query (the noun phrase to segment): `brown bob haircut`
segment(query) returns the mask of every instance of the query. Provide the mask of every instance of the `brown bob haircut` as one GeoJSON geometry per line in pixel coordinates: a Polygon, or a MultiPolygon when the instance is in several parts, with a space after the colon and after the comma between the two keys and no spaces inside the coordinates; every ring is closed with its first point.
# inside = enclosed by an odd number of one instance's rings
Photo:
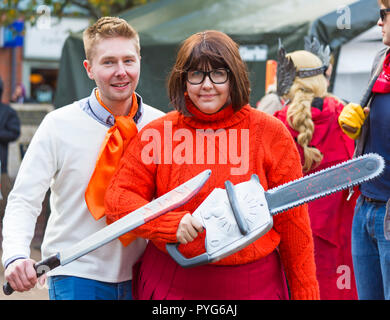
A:
{"type": "Polygon", "coordinates": [[[389,0],[378,0],[378,4],[381,4],[387,8],[389,8],[389,0]]]}
{"type": "Polygon", "coordinates": [[[245,105],[249,103],[250,88],[250,84],[248,76],[247,66],[242,60],[239,53],[238,46],[229,36],[222,32],[211,30],[197,33],[191,36],[184,41],[179,49],[175,65],[173,67],[168,79],[168,93],[171,103],[176,110],[187,115],[190,113],[186,110],[185,97],[187,78],[187,71],[192,70],[199,70],[206,71],[210,69],[222,68],[226,68],[230,70],[229,74],[230,94],[233,109],[236,111],[240,109],[245,105]]]}

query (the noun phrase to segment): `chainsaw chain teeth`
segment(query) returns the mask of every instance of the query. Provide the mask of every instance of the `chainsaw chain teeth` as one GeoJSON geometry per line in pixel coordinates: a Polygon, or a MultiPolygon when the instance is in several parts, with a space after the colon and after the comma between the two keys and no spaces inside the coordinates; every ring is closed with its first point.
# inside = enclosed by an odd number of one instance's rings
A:
{"type": "MultiPolygon", "coordinates": [[[[283,208],[279,209],[271,210],[273,216],[274,215],[301,205],[305,203],[313,201],[349,188],[352,188],[356,186],[371,180],[383,173],[385,165],[382,157],[377,154],[373,153],[369,153],[349,160],[315,172],[301,178],[301,182],[315,175],[318,175],[324,172],[338,167],[343,167],[348,161],[349,163],[357,161],[366,158],[376,159],[378,163],[378,168],[370,175],[364,178],[360,178],[356,181],[351,183],[347,186],[343,187],[337,187],[330,191],[330,190],[323,193],[320,193],[309,200],[305,199],[302,199],[302,202],[298,203],[291,204],[288,208],[283,208]]],[[[267,191],[273,193],[293,182],[291,181],[276,187],[267,191]]]]}

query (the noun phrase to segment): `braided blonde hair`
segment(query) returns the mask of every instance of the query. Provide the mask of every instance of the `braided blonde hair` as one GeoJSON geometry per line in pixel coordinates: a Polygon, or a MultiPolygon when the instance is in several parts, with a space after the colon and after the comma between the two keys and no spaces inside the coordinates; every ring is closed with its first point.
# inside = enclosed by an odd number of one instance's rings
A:
{"type": "MultiPolygon", "coordinates": [[[[324,97],[328,95],[327,90],[327,82],[325,76],[321,74],[312,77],[304,78],[296,77],[293,84],[285,98],[289,99],[291,102],[287,112],[287,120],[290,126],[295,130],[299,132],[297,139],[298,144],[303,147],[304,159],[303,169],[305,173],[319,165],[323,158],[323,154],[316,148],[310,146],[314,130],[314,124],[312,120],[311,109],[312,100],[316,97],[324,97]]],[[[315,55],[307,51],[301,50],[286,55],[291,58],[297,70],[305,68],[315,68],[323,66],[321,60],[315,55]]]]}

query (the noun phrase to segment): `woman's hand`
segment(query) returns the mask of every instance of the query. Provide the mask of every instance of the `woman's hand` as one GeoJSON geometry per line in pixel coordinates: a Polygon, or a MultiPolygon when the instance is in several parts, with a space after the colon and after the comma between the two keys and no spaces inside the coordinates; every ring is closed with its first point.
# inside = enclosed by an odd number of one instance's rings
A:
{"type": "Polygon", "coordinates": [[[203,227],[201,223],[189,213],[185,214],[187,215],[184,215],[179,224],[176,235],[178,242],[182,244],[188,244],[186,243],[191,242],[199,235],[197,234],[203,231],[203,227]]]}

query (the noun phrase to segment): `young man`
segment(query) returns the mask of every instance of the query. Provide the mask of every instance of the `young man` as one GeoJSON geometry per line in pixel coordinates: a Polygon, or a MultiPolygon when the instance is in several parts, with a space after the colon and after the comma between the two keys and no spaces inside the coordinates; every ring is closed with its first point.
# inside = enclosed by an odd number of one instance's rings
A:
{"type": "Polygon", "coordinates": [[[390,156],[390,134],[389,130],[390,112],[389,106],[390,102],[390,53],[389,49],[390,43],[390,0],[380,0],[380,17],[377,24],[382,30],[383,43],[388,46],[379,52],[374,62],[372,72],[372,78],[375,82],[373,87],[366,90],[366,94],[372,95],[367,106],[360,106],[356,104],[349,104],[344,108],[339,117],[339,123],[346,134],[352,138],[357,139],[356,144],[355,155],[359,155],[374,152],[383,156],[387,164],[383,173],[380,177],[361,185],[361,195],[357,201],[352,228],[352,254],[358,294],[358,299],[390,300],[390,242],[385,237],[390,230],[386,227],[386,223],[389,219],[389,213],[390,185],[390,168],[389,164],[390,156]]]}
{"type": "MultiPolygon", "coordinates": [[[[42,245],[42,258],[45,258],[80,241],[106,226],[100,198],[116,165],[128,142],[145,124],[163,115],[162,112],[143,103],[141,97],[134,92],[138,83],[140,72],[140,51],[138,33],[125,21],[119,18],[103,17],[85,31],[83,36],[86,58],[84,66],[89,77],[95,81],[97,86],[88,97],[52,112],[45,117],[33,138],[23,160],[13,189],[10,194],[4,220],[3,235],[3,254],[2,261],[5,267],[5,278],[16,291],[26,291],[35,286],[37,279],[33,267],[34,261],[28,258],[30,254],[29,248],[34,232],[36,220],[41,211],[41,204],[49,187],[51,191],[51,212],[42,245]],[[108,158],[115,159],[114,164],[105,163],[108,158]]],[[[49,290],[50,299],[81,299],[85,300],[100,299],[131,299],[131,268],[145,248],[144,240],[137,239],[127,246],[123,246],[119,240],[115,240],[65,266],[56,268],[48,274],[49,290]]]]}

